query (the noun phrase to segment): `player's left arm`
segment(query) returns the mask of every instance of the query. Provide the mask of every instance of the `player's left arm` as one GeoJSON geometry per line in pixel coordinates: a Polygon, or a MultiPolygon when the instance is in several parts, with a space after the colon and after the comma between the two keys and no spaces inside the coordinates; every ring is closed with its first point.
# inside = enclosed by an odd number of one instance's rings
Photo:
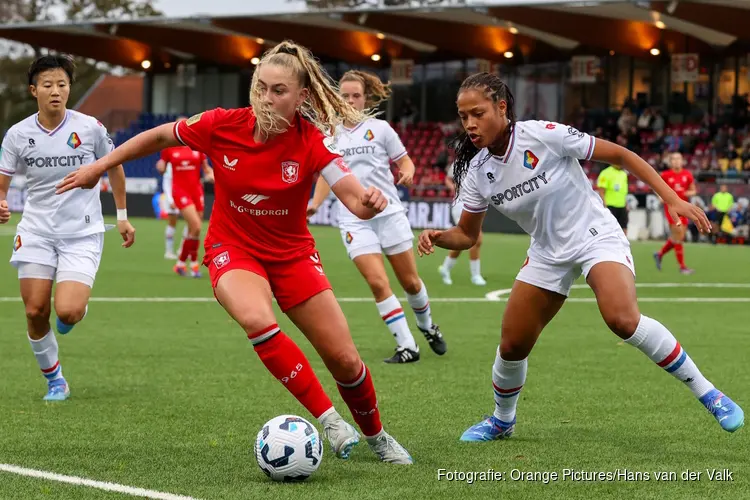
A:
{"type": "Polygon", "coordinates": [[[416,167],[408,154],[405,147],[394,129],[386,122],[382,122],[385,123],[384,132],[384,147],[389,159],[396,164],[399,170],[399,178],[396,184],[410,187],[413,183],[416,167]]]}
{"type": "Polygon", "coordinates": [[[123,166],[119,165],[109,170],[108,176],[114,199],[117,210],[117,227],[122,237],[124,242],[122,246],[128,249],[135,241],[135,229],[128,220],[126,202],[126,178],[123,166]]]}
{"type": "MultiPolygon", "coordinates": [[[[122,237],[124,242],[121,246],[128,248],[133,245],[135,238],[135,230],[128,220],[127,212],[126,191],[126,178],[123,165],[120,164],[109,170],[108,175],[110,185],[112,190],[117,212],[117,227],[122,237]]],[[[94,148],[94,153],[97,159],[104,157],[111,153],[114,149],[114,144],[105,127],[98,121],[96,129],[98,136],[94,148]]]]}
{"type": "Polygon", "coordinates": [[[687,197],[691,197],[696,195],[697,193],[697,187],[695,183],[694,176],[693,178],[692,173],[690,173],[690,181],[689,186],[685,193],[686,198],[687,197]]]}
{"type": "Polygon", "coordinates": [[[11,214],[9,208],[7,201],[7,196],[12,178],[11,176],[0,174],[0,224],[4,224],[9,222],[11,214]]]}
{"type": "Polygon", "coordinates": [[[670,188],[661,176],[648,163],[635,153],[621,146],[602,139],[596,139],[591,160],[619,165],[651,187],[658,196],[663,200],[674,220],[679,220],[678,216],[683,216],[693,220],[700,231],[705,233],[709,232],[711,226],[705,213],[698,207],[680,199],[676,192],[670,188]]]}

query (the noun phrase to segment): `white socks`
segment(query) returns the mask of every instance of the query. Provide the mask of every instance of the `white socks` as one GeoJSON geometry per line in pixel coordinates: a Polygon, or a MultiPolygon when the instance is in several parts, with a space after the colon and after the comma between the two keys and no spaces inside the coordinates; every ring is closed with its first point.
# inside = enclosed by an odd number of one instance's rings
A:
{"type": "Polygon", "coordinates": [[[417,348],[415,340],[411,333],[403,310],[399,301],[395,295],[393,295],[380,302],[376,303],[379,314],[395,338],[398,346],[416,351],[417,348]]]}
{"type": "Polygon", "coordinates": [[[427,330],[429,331],[433,324],[432,320],[428,294],[424,283],[420,279],[421,286],[420,291],[414,295],[407,294],[407,300],[414,312],[415,313],[418,326],[423,330],[427,330]]]}
{"type": "Polygon", "coordinates": [[[625,342],[637,348],[659,366],[681,381],[699,398],[715,387],[703,376],[693,361],[682,348],[670,331],[659,322],[642,314],[634,334],[625,342]]]}
{"type": "Polygon", "coordinates": [[[525,382],[527,371],[527,359],[516,361],[509,361],[502,359],[498,348],[495,361],[493,366],[492,377],[494,394],[495,406],[494,416],[503,422],[508,423],[512,422],[516,415],[516,409],[519,396],[525,382]]]}
{"type": "Polygon", "coordinates": [[[29,337],[29,341],[33,352],[44,377],[51,383],[59,380],[63,380],[62,369],[58,357],[58,345],[54,333],[51,329],[42,339],[34,340],[29,337]]]}

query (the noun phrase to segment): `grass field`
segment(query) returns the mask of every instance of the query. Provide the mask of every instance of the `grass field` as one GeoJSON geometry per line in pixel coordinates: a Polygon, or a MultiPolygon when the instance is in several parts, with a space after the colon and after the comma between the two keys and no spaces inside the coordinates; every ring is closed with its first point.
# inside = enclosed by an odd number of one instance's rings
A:
{"type": "MultiPolygon", "coordinates": [[[[571,301],[548,327],[530,358],[528,379],[520,400],[516,434],[509,441],[480,444],[459,443],[461,432],[493,409],[490,375],[504,302],[480,300],[490,291],[509,288],[526,252],[528,237],[488,235],[483,251],[483,273],[489,284],[485,289],[469,284],[466,256],[457,264],[452,288],[442,284],[436,271],[444,253],[417,261],[431,296],[433,315],[449,342],[449,354],[438,359],[422,341],[422,361],[413,365],[389,366],[380,361],[392,352],[394,342],[382,323],[366,287],[347,258],[336,229],[318,228],[313,232],[336,294],[342,301],[357,347],[373,373],[385,426],[414,455],[414,467],[381,465],[363,442],[345,462],[326,452],[319,471],[306,484],[272,484],[256,466],[251,447],[262,423],[284,412],[310,417],[265,370],[243,334],[213,300],[208,278],[193,280],[175,276],[163,255],[163,223],[151,220],[137,220],[137,244],[129,250],[120,248],[117,234],[109,231],[88,317],[67,337],[58,336],[64,373],[71,386],[72,398],[63,404],[42,403],[46,385],[28,345],[15,272],[9,264],[0,267],[0,463],[203,499],[521,498],[750,498],[750,428],[726,434],[682,385],[608,331],[591,300],[571,301]],[[531,481],[513,480],[512,472],[614,471],[649,472],[649,481],[531,481]],[[437,481],[440,468],[450,470],[504,472],[501,482],[437,481]],[[706,469],[730,469],[734,481],[709,481],[706,469]],[[657,481],[655,471],[676,472],[677,481],[657,481]],[[699,481],[680,480],[685,470],[703,472],[699,481]],[[159,301],[152,298],[201,298],[205,301],[159,301]],[[107,301],[121,296],[134,301],[107,301]]],[[[658,243],[633,244],[643,312],[666,323],[702,370],[719,387],[747,409],[750,404],[747,356],[750,351],[750,248],[688,245],[685,258],[697,272],[692,276],[679,276],[673,254],[666,257],[663,273],[655,271],[651,255],[658,243]],[[738,284],[734,287],[696,286],[692,284],[738,284]]],[[[122,494],[0,472],[0,499],[97,499],[132,498],[122,494]]],[[[278,322],[302,346],[342,415],[352,421],[331,379],[309,345],[284,316],[278,322]]],[[[11,227],[0,229],[0,245],[9,259],[13,233],[11,227]]],[[[575,289],[571,298],[592,299],[589,289],[575,289]]]]}

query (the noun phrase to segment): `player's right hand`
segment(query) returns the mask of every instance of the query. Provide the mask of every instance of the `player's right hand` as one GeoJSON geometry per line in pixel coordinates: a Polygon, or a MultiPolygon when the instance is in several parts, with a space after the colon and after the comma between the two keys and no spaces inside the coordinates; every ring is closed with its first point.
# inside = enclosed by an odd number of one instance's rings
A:
{"type": "Polygon", "coordinates": [[[433,243],[443,234],[443,231],[437,230],[425,230],[419,235],[418,242],[418,253],[420,257],[426,255],[434,253],[434,247],[433,243]]]}
{"type": "Polygon", "coordinates": [[[102,175],[96,167],[96,163],[82,167],[68,174],[60,183],[56,185],[56,194],[61,194],[76,188],[91,189],[95,187],[102,175]]]}
{"type": "Polygon", "coordinates": [[[2,200],[0,203],[0,224],[4,224],[9,222],[11,214],[7,201],[8,200],[2,200]]]}
{"type": "Polygon", "coordinates": [[[315,207],[311,204],[308,204],[306,212],[306,216],[309,223],[310,218],[317,213],[317,208],[315,207]]]}

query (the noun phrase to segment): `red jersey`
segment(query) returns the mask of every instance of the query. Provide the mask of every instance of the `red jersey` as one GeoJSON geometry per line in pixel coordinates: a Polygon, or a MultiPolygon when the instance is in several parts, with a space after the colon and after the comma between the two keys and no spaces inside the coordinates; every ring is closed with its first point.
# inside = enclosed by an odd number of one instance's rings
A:
{"type": "Polygon", "coordinates": [[[215,198],[205,243],[206,252],[224,246],[240,247],[261,262],[283,262],[309,254],[314,250],[314,240],[307,227],[306,211],[313,184],[313,176],[340,156],[332,145],[327,145],[325,136],[311,123],[296,115],[290,129],[262,144],[254,141],[253,132],[256,119],[252,107],[226,110],[219,108],[199,114],[175,125],[175,135],[180,142],[207,155],[214,165],[215,198]]]}
{"type": "Polygon", "coordinates": [[[181,146],[183,147],[173,147],[162,150],[160,159],[171,165],[172,169],[172,183],[179,186],[190,187],[201,183],[201,169],[206,155],[189,147],[181,146]]]}
{"type": "Polygon", "coordinates": [[[683,168],[683,169],[678,172],[672,170],[668,170],[662,173],[661,176],[669,186],[671,188],[675,191],[682,200],[687,201],[688,200],[685,194],[688,189],[694,182],[694,178],[691,172],[683,168]]]}

